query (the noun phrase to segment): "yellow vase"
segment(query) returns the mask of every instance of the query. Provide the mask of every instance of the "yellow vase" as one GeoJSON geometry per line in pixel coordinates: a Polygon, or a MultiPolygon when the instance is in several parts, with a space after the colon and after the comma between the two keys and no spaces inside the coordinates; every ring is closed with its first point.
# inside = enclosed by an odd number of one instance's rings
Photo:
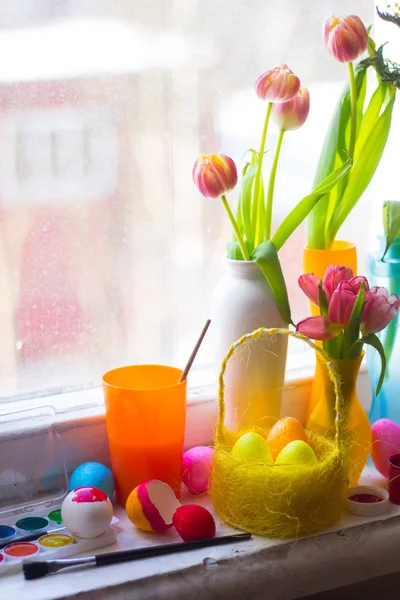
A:
{"type": "MultiPolygon", "coordinates": [[[[343,399],[343,405],[341,410],[342,436],[345,451],[348,455],[349,463],[349,482],[351,486],[357,485],[358,480],[365,465],[371,448],[371,427],[366,413],[359,402],[356,390],[357,378],[364,352],[360,357],[344,359],[332,359],[333,364],[339,376],[341,383],[341,391],[343,399]]],[[[321,435],[331,438],[335,437],[335,395],[332,383],[324,367],[317,357],[316,378],[320,392],[320,396],[307,422],[307,428],[321,435]]]]}
{"type": "MultiPolygon", "coordinates": [[[[303,273],[313,273],[322,280],[326,270],[330,266],[337,265],[350,267],[355,275],[357,274],[357,254],[355,245],[347,241],[335,240],[330,249],[322,250],[309,248],[307,245],[303,251],[303,273]]],[[[307,413],[307,419],[309,418],[320,395],[319,385],[319,379],[314,378],[307,413]]],[[[310,311],[313,316],[319,315],[319,308],[310,302],[310,311]]],[[[315,343],[322,345],[319,341],[315,343]]]]}

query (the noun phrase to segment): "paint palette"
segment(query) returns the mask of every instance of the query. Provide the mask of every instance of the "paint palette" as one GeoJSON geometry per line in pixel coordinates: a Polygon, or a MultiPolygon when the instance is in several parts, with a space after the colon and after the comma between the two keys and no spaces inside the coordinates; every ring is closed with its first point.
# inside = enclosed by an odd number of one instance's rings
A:
{"type": "Polygon", "coordinates": [[[22,561],[26,559],[40,559],[63,558],[84,553],[114,543],[116,539],[116,535],[112,527],[102,535],[96,538],[88,539],[80,539],[72,535],[62,523],[60,506],[43,515],[41,511],[34,511],[28,516],[23,516],[16,521],[12,520],[0,522],[0,576],[21,570],[22,561]]]}
{"type": "Polygon", "coordinates": [[[114,530],[111,526],[102,536],[90,539],[80,539],[72,535],[62,523],[61,512],[61,505],[68,492],[68,482],[62,438],[53,430],[54,410],[50,407],[44,407],[39,414],[32,414],[30,410],[0,416],[0,576],[21,570],[22,561],[26,559],[38,559],[63,558],[80,554],[114,543],[116,538],[114,530]],[[33,431],[28,437],[15,435],[19,421],[30,419],[33,431]],[[40,419],[40,426],[35,434],[35,419],[40,419]],[[48,426],[43,428],[43,419],[47,419],[48,426]],[[7,437],[7,429],[11,433],[7,437]]]}

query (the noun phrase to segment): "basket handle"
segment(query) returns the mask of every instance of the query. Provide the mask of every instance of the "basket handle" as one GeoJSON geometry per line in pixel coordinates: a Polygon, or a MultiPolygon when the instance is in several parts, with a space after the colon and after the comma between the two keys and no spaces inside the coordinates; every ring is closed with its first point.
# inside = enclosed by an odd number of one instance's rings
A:
{"type": "Polygon", "coordinates": [[[305,342],[317,352],[319,360],[327,370],[329,377],[333,384],[335,395],[335,410],[336,414],[335,421],[335,442],[338,448],[341,440],[341,421],[340,414],[343,404],[343,400],[340,389],[340,380],[338,375],[329,355],[325,351],[306,336],[298,332],[283,328],[260,328],[250,333],[246,334],[232,344],[222,362],[218,382],[218,414],[217,437],[223,440],[224,434],[224,427],[226,411],[225,409],[224,390],[225,390],[224,377],[228,362],[235,352],[238,347],[256,340],[263,336],[286,335],[299,339],[305,342]]]}

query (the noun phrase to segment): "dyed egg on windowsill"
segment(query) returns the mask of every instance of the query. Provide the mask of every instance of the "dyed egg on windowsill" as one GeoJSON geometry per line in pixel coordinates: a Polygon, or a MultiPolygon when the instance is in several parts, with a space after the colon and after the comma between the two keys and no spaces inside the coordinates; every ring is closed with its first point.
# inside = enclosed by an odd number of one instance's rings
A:
{"type": "Polygon", "coordinates": [[[208,491],[210,484],[212,469],[212,464],[214,452],[213,448],[203,446],[199,446],[190,449],[183,455],[183,474],[182,478],[183,482],[190,492],[194,494],[202,494],[208,491]]]}
{"type": "Polygon", "coordinates": [[[114,479],[111,470],[103,464],[95,462],[87,462],[76,467],[70,477],[69,484],[69,491],[82,487],[93,487],[104,491],[109,497],[111,499],[114,493],[115,487],[114,479]]]}
{"type": "Polygon", "coordinates": [[[176,497],[174,492],[169,485],[159,480],[149,480],[140,484],[133,490],[128,498],[126,505],[126,513],[131,522],[138,528],[144,531],[161,533],[166,531],[172,527],[174,513],[180,507],[180,503],[176,497]]]}
{"type": "Polygon", "coordinates": [[[113,518],[113,509],[111,501],[105,492],[93,487],[88,486],[78,488],[70,492],[65,498],[61,509],[62,521],[69,531],[75,536],[84,539],[89,539],[97,537],[106,532],[113,518]]]}

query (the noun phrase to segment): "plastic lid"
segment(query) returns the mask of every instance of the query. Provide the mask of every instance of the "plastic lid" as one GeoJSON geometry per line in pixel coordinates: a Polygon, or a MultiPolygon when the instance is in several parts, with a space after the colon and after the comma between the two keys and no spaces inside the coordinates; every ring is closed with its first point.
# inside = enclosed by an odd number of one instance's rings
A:
{"type": "Polygon", "coordinates": [[[10,518],[15,515],[33,511],[44,506],[49,507],[61,504],[68,491],[68,481],[63,443],[60,436],[53,428],[55,412],[54,407],[46,406],[38,409],[4,413],[0,414],[0,519],[10,518]],[[28,419],[30,427],[28,436],[22,426],[28,419]]]}

